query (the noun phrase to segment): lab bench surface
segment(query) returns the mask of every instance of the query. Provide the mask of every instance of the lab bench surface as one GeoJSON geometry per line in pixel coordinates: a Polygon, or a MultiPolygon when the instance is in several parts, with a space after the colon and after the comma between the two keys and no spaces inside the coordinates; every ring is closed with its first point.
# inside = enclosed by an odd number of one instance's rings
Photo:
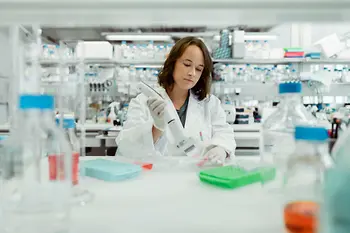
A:
{"type": "MultiPolygon", "coordinates": [[[[111,233],[123,232],[134,233],[144,232],[155,233],[211,233],[215,232],[226,233],[278,233],[283,232],[283,215],[276,197],[262,188],[259,184],[249,186],[234,190],[221,189],[199,182],[198,171],[174,171],[152,170],[143,172],[139,177],[126,181],[111,183],[83,177],[81,184],[94,194],[95,198],[93,202],[81,207],[75,207],[72,211],[72,232],[94,233],[98,232],[111,233]]],[[[248,162],[255,161],[250,158],[240,158],[240,161],[248,162]]],[[[91,159],[84,156],[81,160],[91,159]]]]}

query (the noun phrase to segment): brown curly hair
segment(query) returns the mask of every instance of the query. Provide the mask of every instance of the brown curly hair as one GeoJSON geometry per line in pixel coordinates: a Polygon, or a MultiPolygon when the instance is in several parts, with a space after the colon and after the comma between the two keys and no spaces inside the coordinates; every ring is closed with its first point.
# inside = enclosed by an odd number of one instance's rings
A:
{"type": "Polygon", "coordinates": [[[213,66],[211,57],[209,52],[206,46],[203,41],[195,37],[185,37],[176,42],[176,43],[171,50],[165,62],[164,63],[163,67],[158,76],[158,84],[167,90],[171,90],[173,88],[174,82],[173,74],[176,61],[181,57],[186,49],[191,45],[195,45],[201,49],[203,53],[204,59],[204,68],[200,78],[196,84],[191,90],[194,95],[199,99],[197,100],[202,100],[207,97],[210,93],[211,81],[213,66]]]}

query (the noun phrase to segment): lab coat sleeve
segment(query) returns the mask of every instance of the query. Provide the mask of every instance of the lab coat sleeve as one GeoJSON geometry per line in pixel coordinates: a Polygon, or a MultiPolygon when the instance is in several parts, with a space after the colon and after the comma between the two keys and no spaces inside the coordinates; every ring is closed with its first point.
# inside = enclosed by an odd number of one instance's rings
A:
{"type": "Polygon", "coordinates": [[[153,143],[152,131],[153,121],[148,108],[146,104],[147,98],[144,94],[139,94],[137,97],[131,100],[128,108],[127,119],[123,126],[123,128],[116,140],[118,148],[118,153],[124,156],[135,157],[141,157],[145,154],[152,154],[157,153],[164,154],[166,146],[166,140],[163,136],[155,143],[153,143]]]}
{"type": "Polygon", "coordinates": [[[212,139],[210,140],[210,144],[216,146],[220,146],[225,149],[231,158],[235,155],[236,144],[234,136],[234,131],[232,127],[226,122],[226,115],[221,105],[221,101],[215,96],[211,94],[208,106],[211,120],[212,134],[212,139]]]}

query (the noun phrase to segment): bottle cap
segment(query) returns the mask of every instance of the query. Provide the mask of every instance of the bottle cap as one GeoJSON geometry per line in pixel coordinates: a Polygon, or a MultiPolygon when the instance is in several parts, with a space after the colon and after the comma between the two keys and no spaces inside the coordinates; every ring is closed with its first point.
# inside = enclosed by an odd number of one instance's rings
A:
{"type": "Polygon", "coordinates": [[[300,82],[290,82],[286,83],[280,83],[279,86],[279,92],[280,94],[289,93],[301,93],[301,89],[302,87],[300,82]]]}
{"type": "Polygon", "coordinates": [[[30,94],[24,94],[26,95],[21,95],[19,99],[19,108],[22,109],[39,109],[43,110],[44,109],[48,109],[53,110],[54,108],[54,97],[50,95],[30,94]]]}
{"type": "MultiPolygon", "coordinates": [[[[75,128],[75,122],[74,118],[63,118],[63,127],[64,129],[75,128]]],[[[60,118],[56,118],[56,123],[58,126],[60,122],[60,118]]]]}
{"type": "Polygon", "coordinates": [[[297,126],[295,129],[295,140],[317,141],[324,141],[328,139],[328,134],[327,130],[323,127],[304,126],[297,126]]]}

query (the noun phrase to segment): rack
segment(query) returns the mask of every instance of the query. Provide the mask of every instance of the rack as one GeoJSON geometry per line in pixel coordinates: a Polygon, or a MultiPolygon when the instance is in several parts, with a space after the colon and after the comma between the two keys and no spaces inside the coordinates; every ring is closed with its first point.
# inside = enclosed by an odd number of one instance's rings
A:
{"type": "MultiPolygon", "coordinates": [[[[245,83],[247,84],[241,83],[231,83],[223,82],[217,81],[219,82],[213,82],[214,87],[221,84],[223,87],[228,88],[240,89],[241,94],[235,96],[237,99],[244,98],[248,96],[253,98],[260,99],[264,99],[268,96],[278,96],[278,88],[277,84],[273,83],[245,83]]],[[[323,95],[328,96],[350,96],[349,88],[350,90],[350,84],[333,83],[335,84],[331,84],[330,88],[328,92],[323,93],[323,95]]],[[[314,96],[318,94],[305,84],[303,84],[303,90],[301,96],[314,96]]]]}
{"type": "MultiPolygon", "coordinates": [[[[275,65],[298,64],[350,64],[350,59],[313,59],[299,58],[295,59],[291,58],[283,58],[281,59],[213,59],[213,63],[236,64],[257,64],[275,65]]],[[[93,65],[91,64],[106,66],[106,65],[113,66],[137,66],[141,67],[156,66],[160,67],[164,64],[164,60],[133,60],[117,61],[113,59],[85,59],[83,62],[88,65],[93,65]]],[[[39,61],[41,65],[48,66],[61,65],[59,64],[70,65],[77,65],[81,60],[73,60],[63,61],[63,62],[58,59],[40,59],[39,61]]],[[[29,60],[28,63],[32,63],[29,60]]]]}
{"type": "Polygon", "coordinates": [[[281,65],[285,64],[300,63],[305,62],[305,59],[298,59],[284,58],[282,59],[214,59],[213,62],[216,63],[235,64],[257,64],[255,65],[262,64],[267,64],[276,65],[280,64],[281,65]]]}

